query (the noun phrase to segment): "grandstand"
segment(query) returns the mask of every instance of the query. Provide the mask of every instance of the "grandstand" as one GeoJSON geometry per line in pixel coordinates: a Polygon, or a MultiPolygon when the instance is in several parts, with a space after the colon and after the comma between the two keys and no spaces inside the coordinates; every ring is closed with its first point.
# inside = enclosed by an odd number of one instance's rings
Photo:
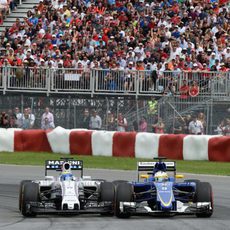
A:
{"type": "Polygon", "coordinates": [[[230,17],[229,2],[224,0],[218,1],[176,1],[172,0],[160,1],[148,1],[144,0],[134,1],[121,0],[111,1],[92,0],[88,1],[74,1],[26,0],[17,3],[5,14],[3,23],[0,27],[1,32],[0,57],[0,90],[4,96],[1,96],[1,110],[8,110],[15,105],[28,106],[32,107],[39,117],[42,111],[41,106],[52,106],[56,117],[57,123],[67,128],[81,127],[81,115],[86,107],[90,109],[97,109],[104,120],[104,128],[106,128],[106,111],[111,111],[115,114],[122,112],[128,120],[130,131],[134,121],[138,122],[143,115],[147,116],[150,131],[156,116],[162,117],[166,127],[166,132],[173,132],[178,119],[190,114],[205,113],[207,125],[206,133],[213,134],[216,127],[221,120],[230,117],[228,110],[230,102],[230,17]],[[152,99],[157,101],[158,113],[154,114],[149,113],[149,103],[152,99]],[[216,112],[217,108],[221,113],[216,112]]]}

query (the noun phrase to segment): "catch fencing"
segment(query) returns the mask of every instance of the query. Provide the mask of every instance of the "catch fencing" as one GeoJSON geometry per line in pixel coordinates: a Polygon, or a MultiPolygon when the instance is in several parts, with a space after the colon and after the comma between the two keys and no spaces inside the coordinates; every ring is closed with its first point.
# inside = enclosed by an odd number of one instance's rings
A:
{"type": "Polygon", "coordinates": [[[0,69],[0,90],[6,93],[9,91],[21,91],[51,94],[59,93],[82,94],[96,95],[98,94],[113,95],[148,96],[160,96],[164,95],[171,96],[176,96],[180,97],[184,94],[183,87],[188,86],[188,91],[186,97],[189,96],[193,97],[200,96],[224,97],[229,96],[230,80],[230,72],[206,72],[202,71],[198,72],[182,72],[172,71],[158,72],[154,70],[149,70],[141,71],[125,69],[126,70],[108,69],[70,69],[65,68],[25,67],[9,67],[7,66],[0,69]]]}

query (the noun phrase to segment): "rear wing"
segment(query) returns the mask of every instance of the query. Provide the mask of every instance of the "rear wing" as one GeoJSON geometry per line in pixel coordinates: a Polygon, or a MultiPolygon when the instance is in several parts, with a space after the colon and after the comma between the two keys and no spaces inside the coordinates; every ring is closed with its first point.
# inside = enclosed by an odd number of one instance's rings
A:
{"type": "Polygon", "coordinates": [[[81,160],[77,160],[71,159],[65,158],[67,159],[55,160],[46,160],[45,163],[45,176],[47,176],[47,171],[50,170],[61,171],[62,169],[62,165],[67,162],[68,163],[71,165],[71,170],[76,170],[81,171],[81,177],[83,177],[83,161],[81,160]]]}
{"type": "Polygon", "coordinates": [[[139,172],[147,172],[152,174],[155,168],[156,164],[165,164],[166,168],[166,171],[170,171],[174,172],[174,177],[176,174],[176,162],[172,161],[170,162],[161,162],[157,161],[159,162],[139,162],[137,163],[138,179],[139,182],[139,172]]]}

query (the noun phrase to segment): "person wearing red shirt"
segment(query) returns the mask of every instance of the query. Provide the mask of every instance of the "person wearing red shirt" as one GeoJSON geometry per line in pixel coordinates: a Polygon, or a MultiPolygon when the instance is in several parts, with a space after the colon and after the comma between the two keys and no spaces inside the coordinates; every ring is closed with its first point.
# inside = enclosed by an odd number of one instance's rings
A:
{"type": "Polygon", "coordinates": [[[150,21],[148,25],[149,30],[150,29],[154,29],[156,25],[156,23],[154,19],[154,17],[151,17],[150,21]]]}
{"type": "Polygon", "coordinates": [[[159,117],[157,123],[153,124],[152,126],[153,130],[155,133],[159,133],[163,134],[164,133],[165,123],[164,125],[163,121],[161,117],[159,117]]]}
{"type": "Polygon", "coordinates": [[[173,23],[171,24],[178,25],[180,23],[181,19],[181,17],[176,15],[177,16],[172,17],[171,22],[173,23]]]}
{"type": "Polygon", "coordinates": [[[76,16],[78,16],[75,12],[74,17],[75,18],[71,19],[70,24],[74,24],[75,22],[75,25],[81,24],[80,25],[82,24],[82,20],[78,17],[76,16]]]}
{"type": "Polygon", "coordinates": [[[178,14],[180,11],[179,6],[177,2],[173,2],[173,4],[171,8],[172,11],[176,14],[178,14]]]}
{"type": "Polygon", "coordinates": [[[189,90],[189,86],[186,80],[183,80],[183,85],[179,88],[180,96],[181,99],[187,99],[188,97],[189,90]]]}
{"type": "Polygon", "coordinates": [[[66,58],[63,62],[63,64],[64,68],[71,68],[72,67],[72,63],[71,56],[72,55],[68,54],[67,53],[66,58]]]}
{"type": "Polygon", "coordinates": [[[10,28],[9,30],[9,34],[13,34],[14,32],[20,28],[21,24],[20,20],[18,17],[15,22],[10,28]]]}
{"type": "Polygon", "coordinates": [[[122,11],[120,16],[118,17],[119,21],[120,21],[123,22],[121,21],[127,22],[128,21],[128,17],[126,16],[125,12],[122,11]]]}
{"type": "Polygon", "coordinates": [[[226,68],[225,63],[220,63],[220,67],[219,71],[222,72],[228,72],[228,70],[230,69],[226,68]]]}
{"type": "Polygon", "coordinates": [[[50,39],[51,40],[52,39],[52,35],[50,31],[50,29],[48,26],[46,34],[44,35],[43,39],[50,39]]]}
{"type": "Polygon", "coordinates": [[[199,95],[199,90],[200,90],[198,85],[196,81],[193,81],[193,82],[189,89],[189,94],[191,97],[195,97],[199,95]]]}
{"type": "Polygon", "coordinates": [[[105,13],[106,9],[106,7],[103,7],[101,2],[99,2],[97,7],[95,7],[95,12],[101,15],[103,15],[105,13]]]}
{"type": "Polygon", "coordinates": [[[178,66],[176,66],[180,69],[184,69],[185,68],[184,64],[185,66],[184,58],[180,58],[179,61],[178,66]]]}

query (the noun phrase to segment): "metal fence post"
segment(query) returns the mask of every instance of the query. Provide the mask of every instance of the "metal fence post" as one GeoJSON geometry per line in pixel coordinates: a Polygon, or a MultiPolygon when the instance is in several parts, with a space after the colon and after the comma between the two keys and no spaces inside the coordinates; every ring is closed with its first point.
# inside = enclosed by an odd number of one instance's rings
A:
{"type": "Polygon", "coordinates": [[[21,95],[21,112],[23,115],[24,107],[24,97],[22,93],[21,95]]]}
{"type": "Polygon", "coordinates": [[[53,71],[53,69],[47,69],[48,73],[46,76],[46,82],[47,96],[49,96],[51,90],[50,86],[51,88],[51,79],[53,75],[52,73],[51,75],[51,71],[53,71]]]}
{"type": "Polygon", "coordinates": [[[136,89],[134,89],[136,93],[136,100],[137,98],[138,97],[140,88],[139,87],[140,75],[140,71],[138,71],[136,77],[136,89]]]}
{"type": "Polygon", "coordinates": [[[76,128],[76,105],[74,105],[74,128],[76,128]]]}
{"type": "Polygon", "coordinates": [[[94,73],[95,73],[93,78],[94,82],[94,94],[95,92],[96,91],[98,90],[98,83],[99,79],[98,74],[99,70],[98,69],[94,69],[94,73]]]}
{"type": "Polygon", "coordinates": [[[90,85],[91,95],[93,98],[93,96],[95,92],[95,71],[96,70],[92,69],[90,71],[90,85]]]}
{"type": "Polygon", "coordinates": [[[137,115],[136,116],[138,127],[138,132],[139,130],[139,123],[140,119],[139,114],[139,105],[137,95],[136,96],[136,109],[137,115]]]}
{"type": "Polygon", "coordinates": [[[69,94],[68,98],[68,102],[67,115],[67,128],[70,128],[70,117],[71,103],[71,97],[69,94]]]}
{"type": "Polygon", "coordinates": [[[7,71],[7,66],[6,66],[4,67],[3,68],[2,72],[3,80],[2,78],[3,82],[3,94],[5,94],[7,89],[7,77],[8,73],[7,75],[8,69],[7,71]]]}

